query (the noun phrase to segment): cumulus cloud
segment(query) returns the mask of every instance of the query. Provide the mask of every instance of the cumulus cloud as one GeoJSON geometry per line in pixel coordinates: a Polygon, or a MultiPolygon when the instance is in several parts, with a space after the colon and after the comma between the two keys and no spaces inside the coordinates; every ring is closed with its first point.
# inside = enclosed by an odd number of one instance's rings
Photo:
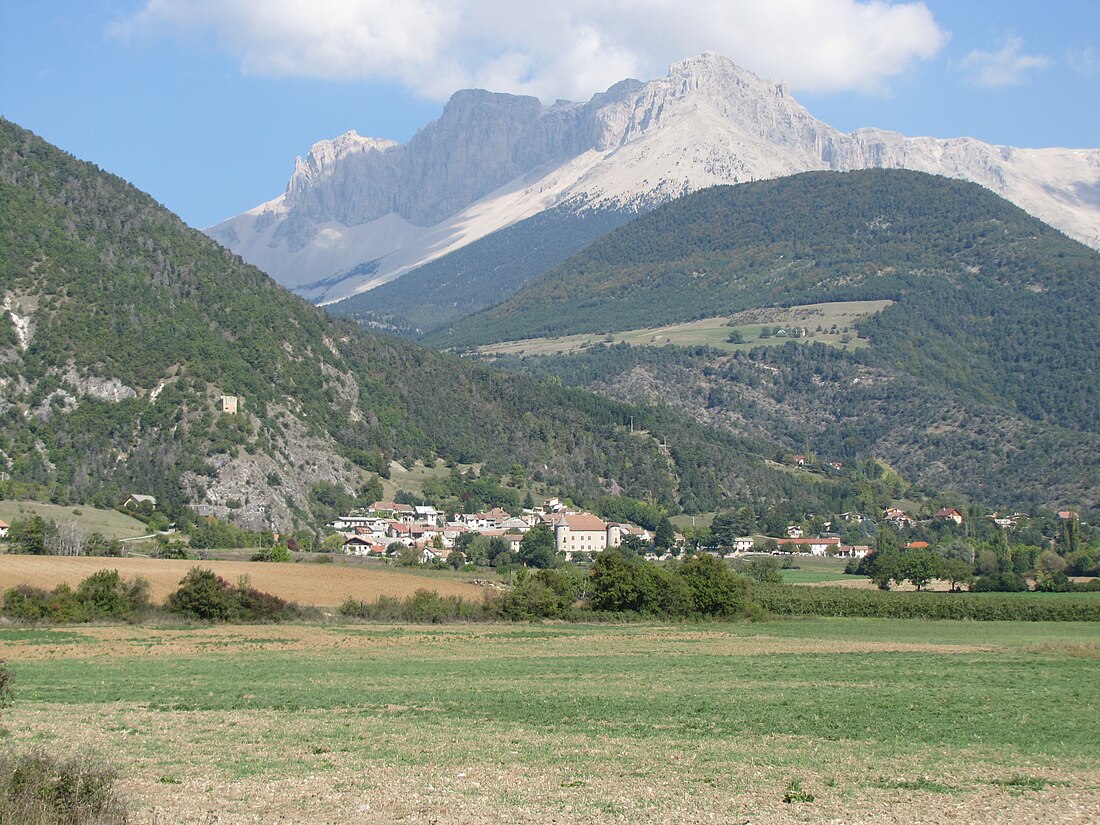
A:
{"type": "Polygon", "coordinates": [[[680,0],[557,0],[551,3],[518,3],[510,0],[149,0],[139,12],[115,24],[112,31],[121,37],[198,39],[212,42],[239,61],[243,72],[271,76],[304,76],[342,80],[382,80],[398,82],[424,98],[444,99],[458,88],[471,87],[536,95],[543,99],[583,99],[625,77],[648,79],[663,75],[669,63],[706,51],[716,51],[763,76],[789,80],[796,89],[819,92],[846,90],[879,91],[917,61],[935,56],[947,38],[923,2],[892,3],[876,0],[704,0],[686,4],[680,0]]]}
{"type": "Polygon", "coordinates": [[[1000,51],[990,52],[975,50],[970,52],[961,62],[962,68],[968,72],[972,83],[984,87],[993,88],[1017,85],[1023,82],[1027,73],[1031,71],[1044,68],[1050,64],[1050,60],[1046,57],[1038,55],[1030,55],[1023,53],[1023,39],[1018,37],[1008,37],[1000,51]]]}

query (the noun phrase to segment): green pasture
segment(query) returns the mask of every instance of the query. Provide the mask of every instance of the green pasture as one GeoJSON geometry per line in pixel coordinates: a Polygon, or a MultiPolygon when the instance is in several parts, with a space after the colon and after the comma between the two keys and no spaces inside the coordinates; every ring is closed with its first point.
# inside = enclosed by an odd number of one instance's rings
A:
{"type": "Polygon", "coordinates": [[[759,346],[781,346],[791,340],[807,343],[817,342],[843,349],[858,349],[868,345],[868,341],[858,337],[851,324],[861,318],[881,311],[893,302],[880,300],[823,303],[788,307],[772,307],[747,311],[730,316],[715,317],[659,327],[630,330],[602,335],[591,333],[513,341],[487,345],[480,348],[483,354],[544,355],[573,353],[600,343],[624,343],[634,346],[708,346],[727,351],[747,350],[759,346]],[[785,335],[760,338],[762,329],[797,327],[808,329],[812,337],[793,338],[785,335]],[[742,334],[743,342],[735,344],[727,340],[734,329],[742,334]],[[835,333],[829,332],[835,324],[839,330],[835,333]]]}
{"type": "Polygon", "coordinates": [[[84,505],[65,506],[34,501],[0,500],[0,520],[10,523],[17,519],[38,516],[61,525],[75,524],[84,534],[99,533],[109,539],[124,538],[147,535],[151,532],[147,525],[138,520],[117,511],[100,509],[84,505]]]}
{"type": "MultiPolygon", "coordinates": [[[[263,633],[242,627],[235,652],[212,640],[183,656],[164,652],[174,637],[194,640],[201,630],[157,628],[158,640],[137,656],[97,652],[95,638],[73,648],[74,636],[95,630],[0,630],[16,677],[16,705],[8,712],[9,746],[37,744],[63,750],[80,741],[104,748],[136,790],[142,812],[171,810],[171,799],[231,795],[228,822],[266,811],[254,788],[339,788],[371,803],[378,818],[355,819],[364,809],[312,809],[305,795],[293,803],[302,821],[380,821],[400,815],[400,800],[416,794],[433,821],[475,821],[449,817],[457,800],[494,821],[536,820],[569,811],[563,821],[668,822],[694,789],[699,818],[736,815],[738,821],[782,821],[784,789],[795,779],[816,798],[802,818],[902,817],[915,798],[932,811],[943,794],[961,805],[994,798],[1005,812],[1040,799],[1056,808],[1096,802],[1100,782],[1100,626],[1082,623],[970,622],[858,619],[801,619],[750,624],[674,625],[501,625],[406,627],[375,625],[284,627],[263,633]],[[42,658],[51,635],[79,657],[42,658]],[[303,632],[311,639],[304,649],[282,649],[303,632]]],[[[125,630],[131,644],[154,631],[136,627],[125,630]]]]}

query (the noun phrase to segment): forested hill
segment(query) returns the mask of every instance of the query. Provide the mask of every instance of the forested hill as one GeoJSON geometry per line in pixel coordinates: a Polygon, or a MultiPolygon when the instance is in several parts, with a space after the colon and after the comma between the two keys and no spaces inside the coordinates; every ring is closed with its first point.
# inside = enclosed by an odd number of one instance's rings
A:
{"type": "Polygon", "coordinates": [[[827,482],[803,481],[766,463],[758,456],[774,452],[770,441],[718,432],[660,407],[639,408],[529,377],[512,375],[402,341],[364,332],[352,322],[335,320],[290,294],[120,179],[64,153],[10,122],[0,122],[0,468],[20,482],[41,484],[55,501],[117,504],[130,493],[155,494],[166,511],[203,501],[243,522],[309,523],[318,486],[327,483],[353,492],[395,461],[440,458],[483,463],[488,471],[504,472],[519,463],[545,490],[589,496],[619,491],[675,510],[711,511],[736,499],[761,503],[788,499],[807,510],[843,511],[860,492],[827,482]],[[240,398],[240,413],[222,413],[217,402],[223,393],[240,398]]]}
{"type": "Polygon", "coordinates": [[[813,173],[697,192],[642,216],[606,236],[503,303],[427,339],[433,346],[454,347],[559,334],[644,328],[760,307],[838,300],[891,299],[897,303],[858,327],[871,342],[874,365],[898,370],[939,391],[1073,429],[1100,431],[1100,323],[1100,254],[1068,238],[978,185],[904,170],[869,170],[849,173],[813,173]]]}

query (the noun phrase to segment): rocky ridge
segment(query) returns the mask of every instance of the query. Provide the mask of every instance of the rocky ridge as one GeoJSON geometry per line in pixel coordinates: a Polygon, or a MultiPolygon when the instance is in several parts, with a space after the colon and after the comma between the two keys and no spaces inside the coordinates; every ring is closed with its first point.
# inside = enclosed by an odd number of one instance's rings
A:
{"type": "Polygon", "coordinates": [[[456,92],[439,119],[404,144],[361,137],[353,132],[316,144],[306,159],[299,159],[285,194],[209,229],[208,233],[294,290],[317,302],[330,302],[387,281],[503,227],[560,204],[650,206],[707,186],[783,176],[810,170],[851,170],[876,167],[913,169],[978,182],[1080,241],[1100,249],[1100,149],[1022,149],[989,145],[970,138],[912,138],[878,129],[861,129],[847,135],[816,119],[790,95],[787,84],[763,79],[716,54],[704,54],[673,65],[667,77],[645,83],[627,79],[584,104],[560,101],[547,108],[533,98],[471,90],[456,92]]]}

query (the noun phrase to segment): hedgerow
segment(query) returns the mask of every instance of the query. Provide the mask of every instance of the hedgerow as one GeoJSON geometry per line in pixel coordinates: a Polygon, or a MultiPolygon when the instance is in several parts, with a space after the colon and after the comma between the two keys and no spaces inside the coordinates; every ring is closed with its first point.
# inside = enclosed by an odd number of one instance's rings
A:
{"type": "Polygon", "coordinates": [[[751,597],[770,613],[780,615],[803,615],[855,617],[945,619],[966,619],[984,621],[1100,621],[1100,599],[1086,596],[1078,599],[1064,596],[1052,598],[995,593],[972,594],[968,593],[888,592],[844,588],[754,584],[750,589],[751,597]]]}

